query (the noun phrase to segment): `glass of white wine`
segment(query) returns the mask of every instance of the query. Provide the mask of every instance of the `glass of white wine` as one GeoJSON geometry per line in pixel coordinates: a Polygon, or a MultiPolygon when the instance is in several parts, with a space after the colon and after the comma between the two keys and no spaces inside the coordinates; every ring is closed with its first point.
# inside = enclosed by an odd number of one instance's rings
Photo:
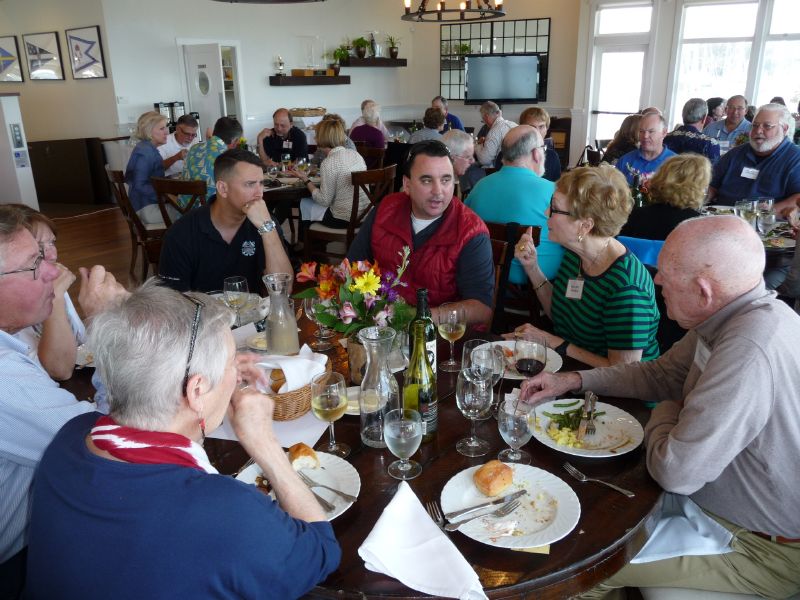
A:
{"type": "Polygon", "coordinates": [[[316,418],[329,423],[329,443],[319,449],[345,459],[350,453],[350,447],[343,443],[336,443],[334,432],[334,422],[343,416],[347,408],[347,391],[344,376],[336,372],[326,372],[313,377],[311,384],[311,409],[316,418]]]}
{"type": "Polygon", "coordinates": [[[235,327],[241,326],[241,319],[240,310],[246,303],[249,298],[249,290],[248,283],[245,277],[239,276],[232,276],[224,279],[223,284],[223,293],[226,304],[236,312],[236,318],[235,327]]]}
{"type": "Polygon", "coordinates": [[[384,422],[384,440],[391,453],[399,459],[388,466],[388,474],[395,479],[408,480],[415,478],[423,471],[420,464],[409,459],[419,448],[422,438],[422,422],[420,413],[416,410],[406,409],[393,409],[386,414],[384,422]]]}
{"type": "Polygon", "coordinates": [[[464,308],[457,303],[443,303],[438,310],[439,315],[438,330],[440,335],[450,343],[450,358],[446,361],[440,363],[439,368],[446,372],[457,372],[461,370],[461,362],[455,359],[454,344],[465,334],[466,328],[466,314],[464,308]]]}
{"type": "Polygon", "coordinates": [[[307,175],[310,168],[310,164],[306,158],[298,158],[295,163],[295,170],[307,175]]]}
{"type": "Polygon", "coordinates": [[[734,209],[735,214],[746,221],[756,230],[757,204],[757,200],[742,200],[735,202],[734,209]]]}
{"type": "Polygon", "coordinates": [[[501,403],[498,413],[498,425],[501,436],[510,447],[498,453],[498,459],[503,462],[512,462],[522,464],[531,464],[531,455],[527,452],[519,449],[531,439],[532,433],[529,424],[529,418],[530,406],[521,402],[516,398],[508,398],[501,403]]]}

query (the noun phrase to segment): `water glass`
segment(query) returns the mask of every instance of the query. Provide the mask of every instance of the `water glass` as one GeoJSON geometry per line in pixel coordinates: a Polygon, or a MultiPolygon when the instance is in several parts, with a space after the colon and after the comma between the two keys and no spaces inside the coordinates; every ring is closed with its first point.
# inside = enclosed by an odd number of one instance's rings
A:
{"type": "Polygon", "coordinates": [[[758,214],[758,219],[757,224],[759,233],[763,237],[770,233],[777,225],[777,218],[774,212],[768,211],[760,211],[758,214]]]}
{"type": "Polygon", "coordinates": [[[754,229],[756,228],[757,206],[757,202],[754,200],[743,200],[735,202],[734,209],[735,214],[749,223],[754,229]]]}
{"type": "Polygon", "coordinates": [[[469,369],[472,363],[472,352],[479,347],[490,344],[487,340],[481,339],[471,339],[466,341],[465,341],[462,347],[462,369],[469,369]]]}
{"type": "Polygon", "coordinates": [[[774,205],[774,198],[770,197],[760,197],[756,199],[757,205],[757,210],[760,212],[772,212],[774,205]]]}
{"type": "Polygon", "coordinates": [[[345,444],[336,442],[334,434],[334,422],[343,416],[347,408],[347,391],[344,376],[336,372],[326,372],[313,377],[311,384],[311,409],[316,418],[329,423],[329,443],[320,449],[345,459],[350,453],[350,447],[345,444]]]}
{"type": "Polygon", "coordinates": [[[423,471],[420,464],[409,459],[419,448],[422,438],[422,420],[419,411],[408,409],[393,409],[386,414],[384,425],[384,439],[388,448],[399,460],[390,464],[388,468],[388,474],[395,479],[408,480],[415,478],[423,471]]]}
{"type": "Polygon", "coordinates": [[[246,303],[249,298],[249,291],[247,279],[241,276],[232,276],[224,279],[223,284],[223,292],[225,303],[231,308],[235,310],[236,316],[235,327],[241,327],[241,321],[240,310],[246,303]]]}
{"type": "Polygon", "coordinates": [[[531,439],[532,434],[529,424],[529,414],[531,407],[525,403],[519,402],[518,398],[508,398],[502,402],[498,411],[498,428],[503,439],[511,447],[502,451],[498,454],[498,459],[504,462],[512,462],[522,464],[530,464],[532,455],[519,449],[531,439]]]}
{"type": "Polygon", "coordinates": [[[462,414],[471,421],[471,432],[469,437],[459,440],[456,445],[457,451],[462,455],[472,457],[484,456],[489,452],[490,446],[488,442],[477,437],[475,429],[477,419],[489,412],[492,404],[493,390],[491,383],[492,376],[491,371],[484,369],[473,369],[469,374],[462,370],[458,374],[456,385],[456,399],[457,405],[462,414]]]}

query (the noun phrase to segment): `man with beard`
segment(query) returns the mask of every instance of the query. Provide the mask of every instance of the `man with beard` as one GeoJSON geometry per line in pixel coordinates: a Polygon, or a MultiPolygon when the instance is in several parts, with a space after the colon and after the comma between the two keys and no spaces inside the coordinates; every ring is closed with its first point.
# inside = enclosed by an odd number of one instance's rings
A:
{"type": "Polygon", "coordinates": [[[749,144],[735,148],[723,156],[715,166],[709,189],[709,204],[733,205],[737,200],[764,197],[775,198],[774,211],[779,214],[788,214],[795,206],[800,194],[800,148],[792,144],[790,130],[793,126],[791,114],[786,107],[779,104],[765,104],[758,109],[752,125],[749,144]]]}

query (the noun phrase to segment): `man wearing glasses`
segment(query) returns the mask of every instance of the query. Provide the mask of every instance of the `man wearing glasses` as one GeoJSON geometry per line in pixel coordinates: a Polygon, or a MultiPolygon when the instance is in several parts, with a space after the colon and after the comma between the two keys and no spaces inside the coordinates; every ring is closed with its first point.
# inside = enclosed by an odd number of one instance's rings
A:
{"type": "Polygon", "coordinates": [[[707,125],[703,131],[704,134],[718,141],[720,145],[720,153],[724,155],[727,151],[735,145],[735,141],[739,135],[749,133],[752,124],[745,117],[747,109],[747,99],[741,95],[735,95],[728,99],[725,110],[726,115],[725,119],[713,122],[707,125]]]}
{"type": "Polygon", "coordinates": [[[190,147],[197,143],[197,136],[198,124],[196,120],[193,116],[184,114],[178,119],[175,131],[168,136],[165,144],[156,148],[162,157],[166,177],[177,177],[181,174],[186,156],[190,147]]]}
{"type": "MultiPolygon", "coordinates": [[[[56,264],[46,259],[44,251],[25,227],[25,213],[14,207],[0,205],[0,352],[0,502],[0,598],[17,597],[24,581],[28,518],[28,497],[34,471],[45,449],[61,426],[76,415],[95,410],[94,403],[77,401],[72,394],[62,389],[48,375],[36,358],[29,355],[27,344],[14,337],[15,333],[26,327],[43,322],[51,314],[54,297],[54,282],[60,273],[56,264]]],[[[90,272],[82,267],[79,301],[86,317],[92,316],[128,293],[102,267],[96,266],[90,272]]]]}
{"type": "Polygon", "coordinates": [[[472,136],[461,130],[451,129],[442,136],[442,140],[449,149],[453,162],[453,169],[460,186],[460,199],[465,200],[476,183],[486,176],[486,172],[477,164],[474,155],[474,142],[472,136]]]}

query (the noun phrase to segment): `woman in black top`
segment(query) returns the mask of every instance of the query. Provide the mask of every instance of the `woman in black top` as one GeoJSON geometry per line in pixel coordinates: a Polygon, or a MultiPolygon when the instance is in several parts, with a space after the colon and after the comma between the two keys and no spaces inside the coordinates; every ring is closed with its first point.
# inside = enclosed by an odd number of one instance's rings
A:
{"type": "Polygon", "coordinates": [[[638,133],[639,123],[641,116],[640,114],[635,114],[625,117],[617,133],[606,149],[602,159],[603,162],[607,162],[614,165],[620,157],[638,148],[638,133]]]}

